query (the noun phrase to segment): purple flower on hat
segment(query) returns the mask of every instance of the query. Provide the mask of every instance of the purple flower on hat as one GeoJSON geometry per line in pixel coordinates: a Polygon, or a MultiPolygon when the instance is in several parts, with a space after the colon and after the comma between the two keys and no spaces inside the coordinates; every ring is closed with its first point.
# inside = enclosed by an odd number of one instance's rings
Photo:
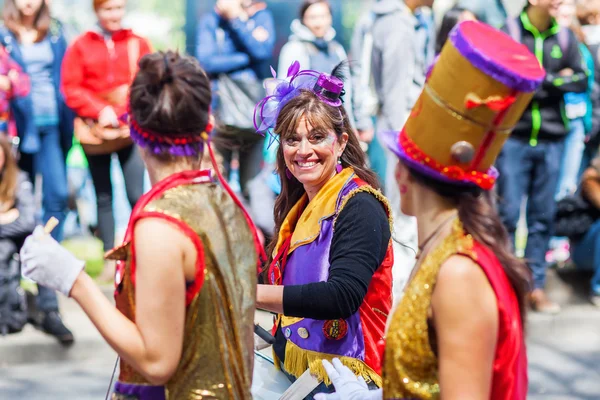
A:
{"type": "Polygon", "coordinates": [[[267,79],[263,84],[267,95],[255,106],[254,115],[254,123],[256,131],[262,134],[275,127],[277,118],[282,108],[292,99],[300,94],[301,90],[309,90],[316,94],[322,101],[331,106],[338,107],[342,105],[341,97],[344,93],[343,86],[343,81],[337,77],[327,74],[312,70],[300,70],[300,63],[296,61],[289,66],[286,79],[277,79],[275,70],[271,67],[272,78],[267,79]]]}

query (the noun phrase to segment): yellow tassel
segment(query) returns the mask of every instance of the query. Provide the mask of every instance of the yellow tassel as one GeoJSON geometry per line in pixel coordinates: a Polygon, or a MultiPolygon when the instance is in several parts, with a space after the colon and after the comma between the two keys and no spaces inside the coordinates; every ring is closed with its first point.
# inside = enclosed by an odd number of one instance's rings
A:
{"type": "Polygon", "coordinates": [[[327,386],[332,384],[322,364],[322,360],[325,359],[330,361],[334,358],[338,358],[346,366],[353,371],[356,376],[362,376],[366,382],[374,382],[378,387],[382,387],[382,379],[378,374],[362,361],[351,357],[339,356],[306,350],[300,348],[292,342],[288,340],[286,346],[284,368],[287,373],[298,378],[308,369],[310,369],[311,374],[320,381],[324,381],[327,386]]]}

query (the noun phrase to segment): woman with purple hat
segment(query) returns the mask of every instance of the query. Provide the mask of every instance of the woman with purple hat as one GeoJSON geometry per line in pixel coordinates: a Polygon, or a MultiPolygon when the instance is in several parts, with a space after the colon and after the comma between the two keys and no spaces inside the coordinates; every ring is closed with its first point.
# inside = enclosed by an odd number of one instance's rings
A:
{"type": "Polygon", "coordinates": [[[336,388],[336,394],[321,399],[367,400],[384,399],[469,399],[524,400],[527,395],[527,360],[523,330],[525,298],[529,283],[529,273],[525,264],[513,255],[507,233],[492,202],[490,193],[498,176],[493,165],[503,145],[545,76],[545,72],[534,55],[507,35],[481,23],[469,21],[458,24],[450,35],[403,130],[383,135],[388,147],[399,158],[395,176],[402,196],[402,212],[417,218],[419,245],[416,264],[402,298],[390,317],[382,366],[383,390],[370,391],[337,360],[323,363],[336,388]]]}
{"type": "Polygon", "coordinates": [[[300,70],[297,62],[290,67],[286,80],[271,79],[266,85],[268,96],[257,105],[255,113],[256,128],[260,132],[268,132],[271,141],[278,140],[277,171],[282,182],[282,190],[275,203],[275,235],[268,252],[270,261],[263,273],[264,284],[258,286],[257,307],[276,313],[274,354],[278,364],[293,382],[308,369],[321,383],[311,394],[333,391],[321,360],[337,357],[356,375],[374,387],[382,386],[378,366],[382,363],[376,346],[383,336],[387,317],[391,307],[391,269],[393,262],[388,202],[379,191],[376,175],[366,168],[364,154],[352,129],[342,102],[344,83],[334,72],[330,75],[311,70],[300,70]]]}

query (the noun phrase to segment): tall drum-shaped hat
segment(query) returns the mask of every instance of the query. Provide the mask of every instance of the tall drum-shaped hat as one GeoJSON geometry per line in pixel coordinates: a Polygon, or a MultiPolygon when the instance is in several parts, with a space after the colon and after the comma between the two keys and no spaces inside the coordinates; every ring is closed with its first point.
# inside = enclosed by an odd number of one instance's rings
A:
{"type": "Polygon", "coordinates": [[[524,46],[498,30],[479,22],[465,21],[455,27],[430,72],[422,92],[401,132],[382,133],[382,137],[390,149],[409,167],[436,180],[459,186],[474,187],[489,190],[493,187],[498,174],[493,165],[504,143],[530,102],[535,91],[545,77],[545,72],[536,57],[524,46]]]}

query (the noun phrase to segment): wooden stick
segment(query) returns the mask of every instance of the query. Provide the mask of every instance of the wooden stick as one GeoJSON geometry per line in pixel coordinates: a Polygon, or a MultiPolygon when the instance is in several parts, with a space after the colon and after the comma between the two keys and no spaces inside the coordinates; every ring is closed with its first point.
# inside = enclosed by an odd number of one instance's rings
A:
{"type": "Polygon", "coordinates": [[[47,222],[44,228],[44,232],[49,235],[58,224],[59,222],[57,218],[53,217],[51,217],[47,222]]]}

